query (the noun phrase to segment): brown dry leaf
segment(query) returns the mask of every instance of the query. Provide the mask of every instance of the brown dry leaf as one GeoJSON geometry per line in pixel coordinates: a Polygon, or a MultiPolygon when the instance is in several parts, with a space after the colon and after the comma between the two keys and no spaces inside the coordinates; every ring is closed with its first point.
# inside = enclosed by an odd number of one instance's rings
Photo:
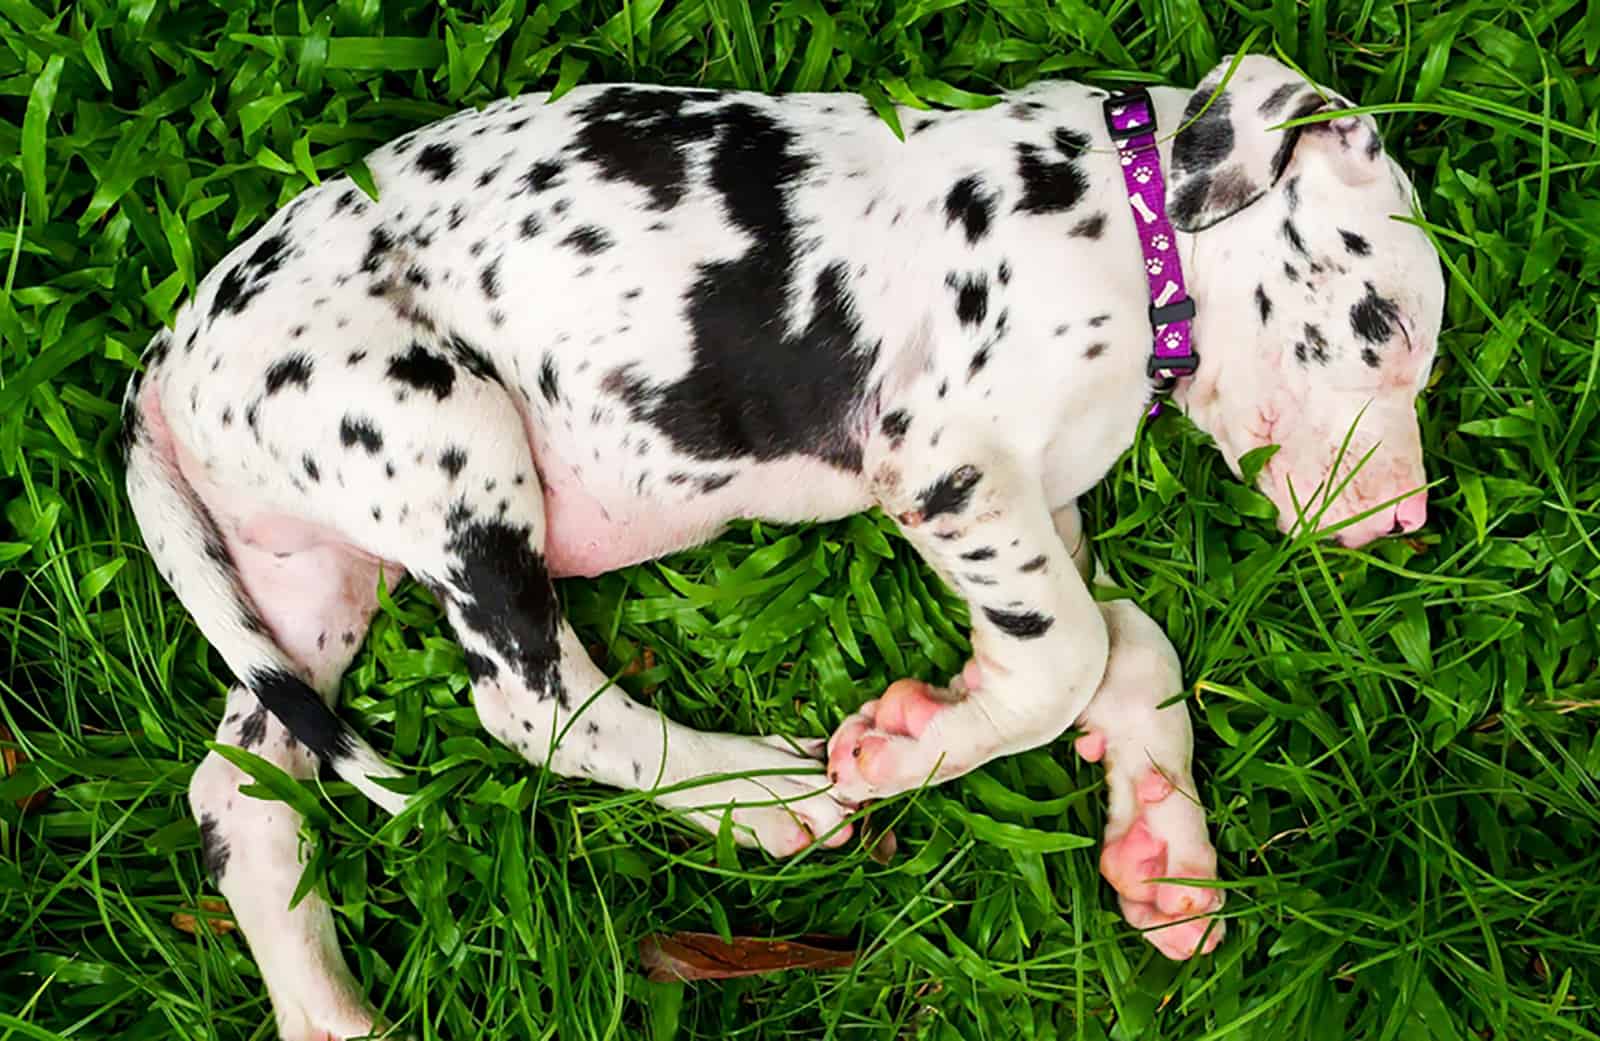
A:
{"type": "MultiPolygon", "coordinates": [[[[6,778],[14,775],[20,765],[26,762],[26,758],[16,744],[14,736],[4,724],[0,724],[0,770],[6,778]]],[[[49,797],[49,792],[42,790],[20,798],[16,802],[21,811],[25,813],[40,808],[49,797]]]]}
{"type": "Polygon", "coordinates": [[[855,951],[829,948],[791,941],[775,941],[736,936],[730,945],[715,934],[679,932],[668,935],[652,935],[640,940],[640,958],[652,983],[733,978],[772,973],[791,969],[822,970],[848,968],[855,962],[855,951]]]}
{"type": "Polygon", "coordinates": [[[224,900],[217,898],[202,898],[198,903],[198,910],[203,913],[199,915],[188,912],[174,912],[171,918],[171,924],[184,933],[195,934],[203,921],[213,934],[224,934],[236,930],[236,924],[232,918],[227,916],[228,908],[224,900]]]}

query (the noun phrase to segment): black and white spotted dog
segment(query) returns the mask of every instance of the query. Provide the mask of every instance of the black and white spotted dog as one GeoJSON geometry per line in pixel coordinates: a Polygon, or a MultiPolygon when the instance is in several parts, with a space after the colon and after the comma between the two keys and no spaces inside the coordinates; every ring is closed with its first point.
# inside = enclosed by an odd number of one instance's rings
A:
{"type": "MultiPolygon", "coordinates": [[[[409,572],[438,594],[465,649],[482,724],[537,765],[659,795],[709,829],[730,813],[740,838],[778,855],[847,839],[852,808],[1047,742],[1080,724],[1079,752],[1106,762],[1111,803],[1103,866],[1130,921],[1172,958],[1210,949],[1222,933],[1217,890],[1150,878],[1215,878],[1215,858],[1193,790],[1186,709],[1157,707],[1182,687],[1175,653],[1154,624],[1129,604],[1096,604],[1074,503],[1129,446],[1152,397],[1150,304],[1133,217],[1096,88],[1044,82],[979,112],[906,112],[903,142],[858,98],[602,86],[499,102],[412,133],[368,157],[381,202],[340,179],[304,193],[225,260],[148,350],[125,407],[128,490],[159,568],[238,677],[218,736],[304,778],[325,763],[391,811],[404,800],[370,779],[394,774],[329,707],[375,607],[378,576],[409,572]],[[826,774],[801,750],[751,737],[697,732],[656,716],[607,683],[559,611],[551,577],[594,575],[709,540],[733,517],[792,522],[841,517],[877,505],[899,519],[907,539],[972,606],[974,659],[946,690],[901,680],[844,724],[828,743],[826,774]]],[[[1444,293],[1439,261],[1410,214],[1411,188],[1364,116],[1274,130],[1283,121],[1349,106],[1276,62],[1257,57],[1214,71],[1196,91],[1153,90],[1176,244],[1197,309],[1193,330],[1204,363],[1173,397],[1233,464],[1258,446],[1280,445],[1260,478],[1286,529],[1307,506],[1349,546],[1424,523],[1425,485],[1415,408],[1434,354],[1444,293]]],[[[196,771],[191,796],[217,880],[260,963],[285,1039],[365,1035],[376,1023],[336,944],[329,908],[315,893],[289,908],[300,870],[296,816],[284,805],[240,796],[243,773],[213,754],[196,771]]]]}

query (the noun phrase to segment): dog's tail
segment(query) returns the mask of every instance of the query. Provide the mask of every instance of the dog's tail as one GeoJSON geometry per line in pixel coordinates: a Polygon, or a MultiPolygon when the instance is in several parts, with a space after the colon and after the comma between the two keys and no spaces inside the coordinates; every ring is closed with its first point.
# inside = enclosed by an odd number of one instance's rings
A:
{"type": "MultiPolygon", "coordinates": [[[[407,798],[374,782],[400,775],[348,727],[305,680],[302,668],[278,645],[242,582],[223,535],[209,509],[179,469],[172,439],[155,394],[155,387],[136,377],[129,387],[123,407],[121,444],[126,462],[126,486],[138,525],[159,568],[195,619],[201,631],[239,679],[294,738],[334,772],[391,813],[398,814],[406,806],[407,798]]],[[[165,331],[152,342],[145,358],[153,371],[165,354],[165,331]]]]}

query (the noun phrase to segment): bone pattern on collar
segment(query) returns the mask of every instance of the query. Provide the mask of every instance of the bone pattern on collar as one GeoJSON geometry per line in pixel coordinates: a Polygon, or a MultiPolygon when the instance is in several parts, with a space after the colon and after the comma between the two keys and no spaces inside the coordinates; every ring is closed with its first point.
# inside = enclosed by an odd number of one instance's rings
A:
{"type": "MultiPolygon", "coordinates": [[[[1166,189],[1157,146],[1155,107],[1148,93],[1141,89],[1114,95],[1104,102],[1106,124],[1116,146],[1133,220],[1138,233],[1149,292],[1153,343],[1147,371],[1162,393],[1168,392],[1179,378],[1193,374],[1200,362],[1192,342],[1193,300],[1188,296],[1175,234],[1166,211],[1166,189]]],[[[1161,406],[1157,401],[1150,413],[1155,416],[1161,406]]]]}

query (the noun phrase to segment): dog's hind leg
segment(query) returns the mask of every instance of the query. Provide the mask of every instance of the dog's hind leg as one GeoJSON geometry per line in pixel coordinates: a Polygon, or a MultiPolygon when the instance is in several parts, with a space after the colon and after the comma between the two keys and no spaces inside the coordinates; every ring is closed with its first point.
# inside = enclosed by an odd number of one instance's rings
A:
{"type": "MultiPolygon", "coordinates": [[[[338,545],[303,545],[288,553],[248,545],[236,530],[225,530],[177,470],[158,408],[143,408],[130,419],[128,485],[135,512],[156,562],[207,636],[244,682],[231,689],[217,742],[244,749],[298,778],[313,777],[320,762],[359,763],[364,781],[381,770],[374,757],[356,759],[356,748],[329,707],[375,607],[379,564],[338,545]]],[[[300,840],[301,816],[283,803],[252,798],[239,791],[251,778],[215,752],[200,764],[190,783],[190,803],[200,826],[206,864],[257,959],[284,1041],[324,1041],[370,1035],[378,1025],[340,953],[329,906],[315,890],[290,908],[304,865],[300,840]]],[[[392,793],[377,789],[390,808],[403,802],[392,793]]]]}

